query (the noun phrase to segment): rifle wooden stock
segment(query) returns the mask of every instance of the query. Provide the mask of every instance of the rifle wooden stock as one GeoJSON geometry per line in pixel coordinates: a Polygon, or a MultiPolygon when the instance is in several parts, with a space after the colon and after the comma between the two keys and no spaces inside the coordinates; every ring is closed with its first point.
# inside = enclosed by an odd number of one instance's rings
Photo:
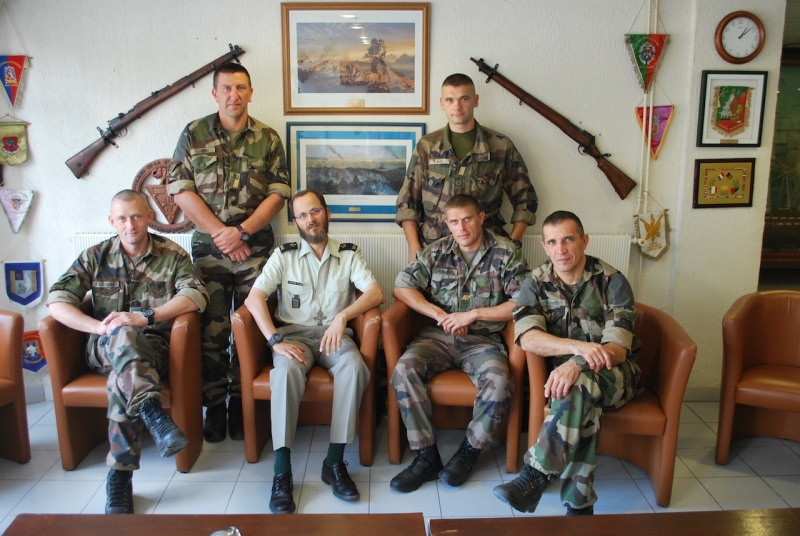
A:
{"type": "Polygon", "coordinates": [[[470,58],[479,68],[481,72],[488,75],[487,83],[492,79],[520,100],[520,104],[523,102],[556,126],[569,137],[578,143],[580,152],[591,156],[596,159],[598,167],[605,175],[620,198],[624,200],[636,185],[633,180],[607,160],[606,156],[597,149],[593,135],[577,127],[563,116],[542,102],[526,92],[496,71],[497,65],[491,67],[484,62],[482,58],[478,60],[470,58]]]}
{"type": "Polygon", "coordinates": [[[108,122],[109,126],[104,132],[98,127],[101,137],[65,162],[77,179],[87,172],[89,168],[100,153],[109,145],[115,145],[113,138],[118,137],[120,132],[153,108],[172,97],[222,65],[245,53],[238,45],[229,45],[231,51],[172,84],[154,92],[148,97],[135,105],[126,113],[121,113],[116,117],[108,122]]]}

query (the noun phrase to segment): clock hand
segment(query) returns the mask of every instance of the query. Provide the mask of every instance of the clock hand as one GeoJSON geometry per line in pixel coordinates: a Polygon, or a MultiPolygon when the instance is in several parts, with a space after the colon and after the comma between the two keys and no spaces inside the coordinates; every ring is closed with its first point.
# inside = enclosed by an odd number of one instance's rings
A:
{"type": "Polygon", "coordinates": [[[749,26],[749,27],[745,29],[743,33],[738,37],[740,39],[748,32],[752,29],[752,26],[749,26]]]}

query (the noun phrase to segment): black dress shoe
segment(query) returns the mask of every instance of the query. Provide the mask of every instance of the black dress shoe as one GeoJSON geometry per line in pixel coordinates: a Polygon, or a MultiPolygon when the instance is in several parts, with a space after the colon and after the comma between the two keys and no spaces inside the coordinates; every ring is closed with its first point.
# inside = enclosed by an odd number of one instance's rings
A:
{"type": "Polygon", "coordinates": [[[203,429],[204,439],[211,443],[221,442],[225,439],[226,435],[227,410],[224,402],[215,406],[207,408],[203,429]]]}
{"type": "Polygon", "coordinates": [[[439,472],[442,468],[441,458],[436,444],[419,450],[411,465],[402,471],[391,480],[390,484],[391,488],[404,493],[410,492],[419,488],[423,483],[437,479],[439,472]]]}
{"type": "Polygon", "coordinates": [[[508,504],[518,511],[532,513],[537,507],[543,493],[550,481],[550,476],[543,473],[526,464],[522,470],[520,476],[510,482],[498,486],[494,488],[493,493],[496,497],[508,504]]]}
{"type": "Polygon", "coordinates": [[[154,398],[148,398],[142,405],[139,412],[139,416],[141,417],[154,439],[162,457],[169,457],[185,449],[188,444],[188,439],[177,426],[169,415],[163,408],[160,401],[154,398]]]}
{"type": "Polygon", "coordinates": [[[462,442],[458,450],[448,463],[438,474],[438,478],[442,480],[449,485],[456,487],[462,485],[466,480],[481,452],[481,449],[477,449],[472,447],[466,437],[462,442]]]}
{"type": "Polygon", "coordinates": [[[567,511],[567,516],[574,516],[593,515],[593,505],[585,508],[577,509],[572,508],[569,504],[566,505],[567,511]]]}
{"type": "Polygon", "coordinates": [[[242,402],[241,398],[231,397],[228,403],[227,417],[228,419],[228,431],[229,437],[233,440],[244,440],[242,402]]]}
{"type": "Polygon", "coordinates": [[[286,473],[277,475],[273,478],[273,484],[269,506],[270,510],[276,514],[284,514],[293,513],[296,508],[293,498],[293,482],[291,473],[286,473]]]}
{"type": "Polygon", "coordinates": [[[132,488],[132,471],[124,471],[111,469],[108,475],[106,484],[107,495],[107,499],[105,507],[105,514],[133,514],[134,510],[132,488]]]}
{"type": "Polygon", "coordinates": [[[333,494],[338,498],[349,501],[359,500],[359,493],[355,484],[349,475],[347,469],[347,462],[335,462],[330,468],[323,463],[321,478],[323,482],[331,486],[333,494]]]}

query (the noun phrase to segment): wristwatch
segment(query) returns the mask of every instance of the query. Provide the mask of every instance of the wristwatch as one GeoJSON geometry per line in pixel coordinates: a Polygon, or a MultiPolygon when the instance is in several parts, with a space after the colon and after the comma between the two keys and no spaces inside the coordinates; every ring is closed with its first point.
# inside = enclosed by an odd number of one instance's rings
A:
{"type": "Polygon", "coordinates": [[[522,241],[520,240],[515,239],[511,238],[511,242],[517,246],[519,248],[523,247],[522,246],[522,241]]]}
{"type": "Polygon", "coordinates": [[[142,312],[143,316],[147,319],[147,325],[150,326],[154,325],[155,322],[154,311],[153,309],[147,309],[143,311],[142,312]]]}
{"type": "Polygon", "coordinates": [[[251,236],[250,234],[246,232],[240,224],[237,224],[236,227],[239,230],[240,234],[240,240],[244,242],[248,242],[251,236]]]}
{"type": "Polygon", "coordinates": [[[284,340],[283,336],[279,333],[275,333],[267,342],[270,348],[284,340]]]}

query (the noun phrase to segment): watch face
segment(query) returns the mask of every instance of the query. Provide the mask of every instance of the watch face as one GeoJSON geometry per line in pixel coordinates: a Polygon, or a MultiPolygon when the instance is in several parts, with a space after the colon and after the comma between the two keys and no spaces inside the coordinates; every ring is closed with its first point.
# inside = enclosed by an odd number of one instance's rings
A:
{"type": "Polygon", "coordinates": [[[756,52],[761,40],[761,35],[759,27],[751,18],[744,16],[740,16],[732,19],[726,24],[722,32],[721,39],[721,43],[725,51],[734,58],[745,58],[756,52]]]}

